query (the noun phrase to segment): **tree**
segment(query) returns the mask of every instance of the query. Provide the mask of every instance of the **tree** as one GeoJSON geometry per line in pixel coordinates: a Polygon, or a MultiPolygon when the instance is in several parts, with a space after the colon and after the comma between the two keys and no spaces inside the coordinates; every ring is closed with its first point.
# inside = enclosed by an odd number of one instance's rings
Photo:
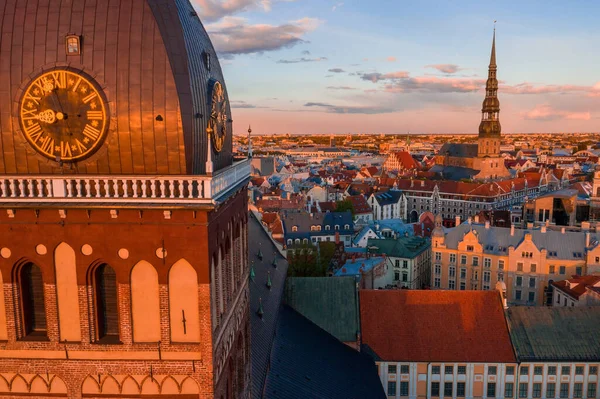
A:
{"type": "Polygon", "coordinates": [[[336,202],[336,212],[343,212],[350,211],[353,216],[354,216],[355,212],[352,202],[348,199],[345,200],[336,202]]]}
{"type": "Polygon", "coordinates": [[[298,244],[288,249],[288,261],[289,265],[288,272],[288,277],[321,277],[326,275],[326,270],[319,261],[318,248],[310,243],[304,243],[302,244],[298,244]]]}

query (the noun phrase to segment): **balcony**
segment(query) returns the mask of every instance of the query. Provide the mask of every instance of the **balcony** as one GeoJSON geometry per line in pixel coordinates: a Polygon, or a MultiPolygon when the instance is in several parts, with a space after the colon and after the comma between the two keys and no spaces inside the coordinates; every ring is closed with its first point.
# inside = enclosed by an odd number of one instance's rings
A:
{"type": "Polygon", "coordinates": [[[146,175],[128,176],[122,175],[72,175],[68,176],[62,175],[37,176],[33,175],[11,176],[0,176],[0,203],[25,204],[29,203],[44,204],[60,203],[147,204],[157,205],[176,204],[203,204],[212,205],[224,201],[229,193],[247,183],[250,176],[250,160],[246,159],[235,163],[227,168],[220,170],[211,176],[179,175],[152,176],[146,175]]]}

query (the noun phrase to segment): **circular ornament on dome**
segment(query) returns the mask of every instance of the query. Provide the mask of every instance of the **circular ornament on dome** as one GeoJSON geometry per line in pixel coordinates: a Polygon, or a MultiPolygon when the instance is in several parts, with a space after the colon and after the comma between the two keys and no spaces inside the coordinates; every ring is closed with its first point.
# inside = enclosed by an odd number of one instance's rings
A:
{"type": "Polygon", "coordinates": [[[156,251],[156,255],[159,259],[163,259],[166,258],[167,254],[167,252],[165,248],[158,248],[156,251]]]}
{"type": "Polygon", "coordinates": [[[120,248],[118,252],[118,256],[122,259],[124,259],[124,260],[129,258],[129,251],[125,248],[120,248]]]}
{"type": "Polygon", "coordinates": [[[36,246],[36,253],[39,255],[46,255],[47,253],[47,249],[45,245],[41,244],[40,244],[36,246]]]}

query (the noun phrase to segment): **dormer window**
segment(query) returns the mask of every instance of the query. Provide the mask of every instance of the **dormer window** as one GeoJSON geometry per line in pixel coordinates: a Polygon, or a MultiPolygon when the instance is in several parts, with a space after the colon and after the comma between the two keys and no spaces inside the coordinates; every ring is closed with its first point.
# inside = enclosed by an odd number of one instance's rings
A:
{"type": "Polygon", "coordinates": [[[347,223],[344,227],[345,230],[349,230],[350,229],[350,225],[348,224],[347,223]]]}
{"type": "Polygon", "coordinates": [[[297,232],[298,230],[298,226],[292,226],[292,232],[297,232]]]}
{"type": "Polygon", "coordinates": [[[203,57],[206,69],[210,71],[211,67],[211,58],[210,53],[209,53],[205,51],[203,53],[203,57]]]}
{"type": "Polygon", "coordinates": [[[326,225],[325,228],[325,230],[329,231],[331,227],[330,225],[326,225]]]}
{"type": "Polygon", "coordinates": [[[74,35],[68,35],[66,38],[66,51],[67,55],[80,55],[81,53],[81,41],[80,36],[74,35]]]}
{"type": "Polygon", "coordinates": [[[335,225],[334,229],[337,230],[341,229],[340,228],[340,226],[339,225],[335,225]]]}

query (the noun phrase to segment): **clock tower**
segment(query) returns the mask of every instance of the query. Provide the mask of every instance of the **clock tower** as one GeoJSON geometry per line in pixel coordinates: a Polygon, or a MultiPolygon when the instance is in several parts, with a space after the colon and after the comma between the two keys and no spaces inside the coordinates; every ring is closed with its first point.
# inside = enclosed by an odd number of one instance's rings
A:
{"type": "Polygon", "coordinates": [[[189,0],[0,0],[0,61],[0,104],[0,315],[0,397],[114,398],[118,397],[213,398],[247,397],[249,392],[249,347],[247,233],[247,184],[250,173],[250,160],[233,158],[231,110],[225,80],[211,41],[189,0]]]}

